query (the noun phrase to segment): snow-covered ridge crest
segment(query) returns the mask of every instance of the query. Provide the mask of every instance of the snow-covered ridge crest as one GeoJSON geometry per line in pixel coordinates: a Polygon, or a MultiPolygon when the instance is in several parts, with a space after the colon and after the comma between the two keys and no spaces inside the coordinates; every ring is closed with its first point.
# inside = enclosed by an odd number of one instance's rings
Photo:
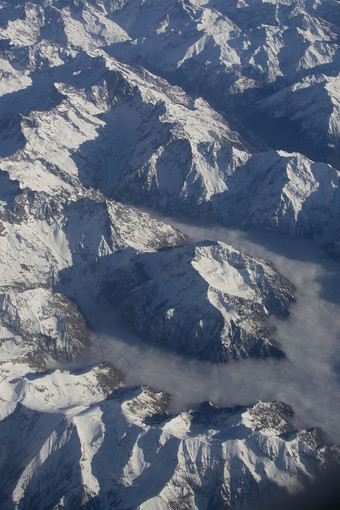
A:
{"type": "Polygon", "coordinates": [[[74,304],[64,294],[76,299],[78,305],[84,306],[94,301],[108,275],[133,254],[139,252],[156,250],[160,247],[183,242],[185,237],[173,228],[133,208],[107,200],[99,193],[86,193],[76,201],[63,194],[52,197],[42,192],[21,191],[14,187],[16,195],[5,206],[0,218],[1,224],[0,248],[3,254],[1,269],[2,286],[0,312],[3,329],[3,339],[16,350],[18,357],[28,356],[32,362],[43,366],[49,359],[70,359],[80,353],[89,344],[89,334],[84,319],[74,304]]]}
{"type": "MultiPolygon", "coordinates": [[[[7,477],[2,480],[4,509],[11,508],[10,487],[16,505],[38,501],[36,508],[40,510],[48,505],[69,508],[97,505],[101,508],[115,507],[125,510],[139,502],[137,507],[145,509],[159,507],[167,509],[182,506],[184,501],[187,508],[207,509],[216,504],[229,508],[255,503],[259,506],[269,503],[268,494],[278,498],[298,492],[304,483],[309,484],[318,473],[327,471],[329,458],[340,454],[335,447],[321,446],[322,436],[318,430],[292,431],[290,423],[293,411],[282,403],[258,403],[252,406],[233,410],[219,408],[208,402],[196,409],[174,416],[167,413],[167,395],[153,392],[150,388],[143,387],[132,390],[118,390],[108,399],[102,400],[87,410],[76,409],[66,417],[57,412],[33,411],[22,404],[18,405],[12,415],[0,423],[1,434],[8,438],[4,448],[4,459],[13,447],[16,454],[7,477]],[[52,481],[60,469],[65,474],[56,486],[52,481]],[[68,476],[76,476],[79,482],[69,487],[68,476]]],[[[48,392],[49,375],[42,378],[45,385],[37,396],[41,398],[48,392]]],[[[81,384],[88,384],[85,373],[77,391],[83,391],[81,384]]]]}

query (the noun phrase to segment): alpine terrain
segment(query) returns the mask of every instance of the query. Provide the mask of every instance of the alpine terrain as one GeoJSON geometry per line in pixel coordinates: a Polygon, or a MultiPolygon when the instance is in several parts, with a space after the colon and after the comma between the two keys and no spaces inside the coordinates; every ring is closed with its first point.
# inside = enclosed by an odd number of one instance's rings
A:
{"type": "Polygon", "coordinates": [[[327,508],[336,492],[331,482],[340,469],[339,400],[340,332],[339,313],[340,207],[340,2],[333,0],[0,0],[0,499],[3,510],[237,510],[283,508],[327,508]]]}

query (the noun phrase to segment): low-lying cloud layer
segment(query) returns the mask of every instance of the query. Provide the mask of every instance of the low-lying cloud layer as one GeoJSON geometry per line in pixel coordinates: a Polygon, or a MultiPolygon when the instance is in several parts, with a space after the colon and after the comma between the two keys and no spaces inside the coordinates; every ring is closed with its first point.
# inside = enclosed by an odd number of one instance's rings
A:
{"type": "Polygon", "coordinates": [[[290,241],[280,236],[239,232],[220,228],[214,230],[176,223],[175,225],[188,235],[194,241],[208,239],[224,241],[254,256],[265,258],[273,263],[277,270],[296,285],[297,302],[291,308],[291,318],[284,320],[273,320],[277,328],[274,338],[281,343],[288,359],[279,361],[271,360],[260,361],[244,360],[223,365],[188,360],[143,344],[122,330],[115,330],[111,334],[93,333],[91,353],[91,362],[107,360],[125,373],[125,380],[128,385],[148,384],[155,389],[169,392],[172,396],[172,410],[177,411],[189,408],[199,402],[210,400],[222,406],[247,405],[259,400],[281,400],[291,405],[295,413],[295,426],[302,427],[320,426],[326,432],[328,441],[340,442],[340,432],[339,428],[340,408],[339,376],[340,352],[340,268],[338,264],[330,259],[313,243],[299,240],[290,241]]]}

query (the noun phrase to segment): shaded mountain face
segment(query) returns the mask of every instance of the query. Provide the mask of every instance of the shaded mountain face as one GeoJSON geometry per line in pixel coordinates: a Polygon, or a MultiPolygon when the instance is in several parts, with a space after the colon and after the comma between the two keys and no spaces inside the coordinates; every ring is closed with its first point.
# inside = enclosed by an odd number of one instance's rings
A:
{"type": "Polygon", "coordinates": [[[117,309],[125,324],[146,341],[167,347],[189,357],[212,361],[225,361],[247,357],[284,356],[283,352],[270,339],[273,329],[266,320],[272,313],[281,316],[288,315],[287,307],[293,300],[293,286],[276,272],[268,263],[248,256],[223,243],[207,243],[163,250],[134,257],[125,268],[116,270],[111,281],[107,282],[101,297],[107,300],[109,304],[117,309]]]}
{"type": "Polygon", "coordinates": [[[1,0],[0,7],[0,381],[1,500],[4,509],[139,509],[248,509],[251,504],[263,509],[274,500],[300,491],[340,462],[339,447],[327,445],[320,429],[296,430],[292,408],[281,402],[261,402],[228,410],[207,402],[184,412],[173,411],[171,395],[143,386],[129,388],[120,369],[93,351],[94,334],[120,335],[124,340],[174,352],[190,361],[245,363],[244,358],[262,358],[267,363],[285,363],[285,345],[276,343],[271,317],[287,318],[296,290],[268,261],[250,256],[224,242],[195,242],[157,215],[173,215],[192,222],[280,232],[289,238],[326,234],[328,252],[338,257],[340,205],[339,188],[339,8],[337,0],[311,1],[125,0],[1,0]]]}

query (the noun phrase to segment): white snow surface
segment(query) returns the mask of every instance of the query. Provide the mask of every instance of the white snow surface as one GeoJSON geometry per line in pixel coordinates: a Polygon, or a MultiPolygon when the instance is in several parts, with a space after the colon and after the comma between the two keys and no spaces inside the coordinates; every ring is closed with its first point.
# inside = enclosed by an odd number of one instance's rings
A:
{"type": "MultiPolygon", "coordinates": [[[[251,499],[261,498],[261,491],[271,490],[294,493],[302,489],[301,479],[311,480],[310,469],[325,462],[325,455],[337,453],[331,446],[315,448],[318,441],[318,430],[293,432],[284,438],[280,435],[289,428],[290,409],[282,404],[258,403],[254,406],[234,411],[220,409],[208,404],[197,410],[182,413],[176,416],[164,414],[156,423],[153,419],[154,414],[161,411],[167,395],[155,392],[146,387],[124,391],[109,400],[100,400],[101,393],[96,388],[95,376],[92,372],[76,376],[60,371],[24,380],[21,389],[22,399],[8,418],[0,423],[0,427],[7,440],[3,447],[2,462],[11,452],[21,456],[20,476],[11,482],[14,504],[18,506],[37,500],[39,509],[51,504],[58,504],[65,508],[73,508],[85,501],[94,501],[104,508],[119,503],[119,508],[168,508],[182,504],[184,496],[188,508],[208,508],[214,500],[234,507],[240,500],[240,490],[245,483],[254,490],[243,494],[242,498],[247,505],[251,499]],[[51,483],[56,469],[74,477],[79,475],[79,483],[70,487],[64,476],[55,488],[51,483]],[[52,398],[54,384],[58,389],[58,398],[52,398]],[[62,406],[66,401],[71,406],[66,414],[62,406]],[[240,483],[238,465],[244,474],[240,483]],[[15,438],[19,432],[20,444],[15,438]],[[78,380],[75,387],[72,378],[78,380]]],[[[8,477],[17,470],[15,459],[9,468],[8,477]]]]}

